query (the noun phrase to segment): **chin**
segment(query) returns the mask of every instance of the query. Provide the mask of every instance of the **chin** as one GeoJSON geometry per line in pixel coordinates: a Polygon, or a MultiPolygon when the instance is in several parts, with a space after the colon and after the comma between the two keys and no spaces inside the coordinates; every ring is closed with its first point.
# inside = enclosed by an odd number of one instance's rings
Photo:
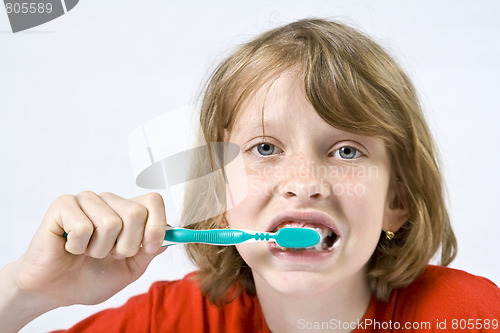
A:
{"type": "Polygon", "coordinates": [[[262,277],[266,284],[275,291],[280,294],[288,296],[301,297],[315,296],[319,294],[323,293],[332,288],[333,282],[332,277],[323,276],[321,273],[312,271],[302,270],[287,270],[281,271],[268,272],[267,277],[262,277]]]}

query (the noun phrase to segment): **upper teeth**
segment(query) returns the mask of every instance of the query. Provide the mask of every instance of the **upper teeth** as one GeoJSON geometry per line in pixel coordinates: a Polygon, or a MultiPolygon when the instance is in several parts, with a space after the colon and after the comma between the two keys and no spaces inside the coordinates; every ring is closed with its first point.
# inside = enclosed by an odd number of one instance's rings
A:
{"type": "Polygon", "coordinates": [[[323,228],[307,227],[316,231],[320,234],[321,238],[320,242],[313,247],[316,250],[322,250],[327,248],[328,247],[325,242],[325,239],[328,237],[333,235],[333,231],[329,228],[323,228]]]}

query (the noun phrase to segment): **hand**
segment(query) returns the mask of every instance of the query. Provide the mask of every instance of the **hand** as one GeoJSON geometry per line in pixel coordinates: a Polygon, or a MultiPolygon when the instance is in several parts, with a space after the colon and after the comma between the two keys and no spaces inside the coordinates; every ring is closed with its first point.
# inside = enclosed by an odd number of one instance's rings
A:
{"type": "Polygon", "coordinates": [[[167,225],[163,200],[159,194],[153,193],[128,200],[111,193],[103,193],[99,195],[86,191],[75,196],[63,195],[52,203],[39,229],[36,233],[26,253],[14,265],[16,274],[16,283],[21,290],[41,296],[53,303],[51,307],[64,306],[74,304],[97,304],[107,299],[141,276],[153,258],[164,250],[160,248],[167,225]]]}

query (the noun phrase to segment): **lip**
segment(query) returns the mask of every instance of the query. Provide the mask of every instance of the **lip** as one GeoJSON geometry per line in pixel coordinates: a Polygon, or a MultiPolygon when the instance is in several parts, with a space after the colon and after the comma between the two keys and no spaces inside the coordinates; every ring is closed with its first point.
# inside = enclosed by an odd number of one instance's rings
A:
{"type": "Polygon", "coordinates": [[[333,219],[327,214],[320,211],[302,211],[288,210],[279,213],[272,218],[267,229],[268,232],[272,232],[277,226],[284,222],[288,222],[289,221],[306,223],[317,224],[325,226],[329,228],[339,237],[341,236],[339,229],[336,225],[333,219]]]}
{"type": "Polygon", "coordinates": [[[269,243],[268,247],[271,254],[274,258],[281,261],[285,261],[295,263],[302,263],[311,264],[316,262],[320,262],[328,258],[333,255],[336,251],[337,246],[332,247],[331,249],[320,251],[305,250],[295,251],[288,251],[280,249],[277,245],[273,243],[269,243]]]}
{"type": "Polygon", "coordinates": [[[329,249],[320,251],[316,250],[298,250],[294,251],[281,249],[276,243],[268,243],[268,247],[272,255],[275,259],[298,263],[308,263],[319,262],[332,256],[340,245],[342,239],[339,229],[332,218],[327,214],[320,211],[299,211],[289,210],[281,212],[272,218],[268,227],[268,231],[270,232],[283,222],[291,221],[305,223],[317,224],[325,226],[333,230],[337,237],[338,238],[333,246],[329,249]]]}

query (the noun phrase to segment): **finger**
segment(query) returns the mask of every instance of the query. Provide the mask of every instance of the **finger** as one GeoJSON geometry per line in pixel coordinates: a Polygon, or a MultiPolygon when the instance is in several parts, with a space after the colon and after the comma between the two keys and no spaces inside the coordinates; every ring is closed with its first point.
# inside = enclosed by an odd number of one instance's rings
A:
{"type": "Polygon", "coordinates": [[[130,199],[146,207],[148,211],[148,217],[146,223],[142,244],[146,253],[151,254],[157,253],[163,243],[165,233],[165,229],[167,225],[164,202],[160,194],[156,193],[149,193],[149,194],[132,199],[130,199]]]}
{"type": "Polygon", "coordinates": [[[160,247],[154,253],[150,253],[146,251],[146,247],[144,245],[139,251],[133,258],[137,268],[139,271],[140,269],[144,270],[154,258],[155,257],[160,254],[164,252],[167,248],[168,247],[160,247]]]}
{"type": "Polygon", "coordinates": [[[119,215],[99,196],[95,192],[86,191],[77,195],[78,202],[82,210],[94,225],[94,231],[86,252],[88,256],[96,258],[104,258],[111,252],[121,231],[123,223],[119,215]]]}
{"type": "Polygon", "coordinates": [[[149,211],[142,205],[131,200],[128,200],[111,193],[103,193],[99,195],[120,217],[123,223],[122,228],[117,238],[113,251],[116,258],[122,258],[131,257],[138,253],[143,238],[144,230],[149,211]]]}
{"type": "Polygon", "coordinates": [[[94,230],[94,226],[85,213],[81,209],[75,196],[71,195],[63,195],[54,201],[51,205],[47,214],[46,219],[55,220],[56,224],[51,224],[50,230],[56,234],[62,236],[66,233],[66,237],[65,248],[67,252],[77,255],[83,254],[86,251],[94,230]]]}

